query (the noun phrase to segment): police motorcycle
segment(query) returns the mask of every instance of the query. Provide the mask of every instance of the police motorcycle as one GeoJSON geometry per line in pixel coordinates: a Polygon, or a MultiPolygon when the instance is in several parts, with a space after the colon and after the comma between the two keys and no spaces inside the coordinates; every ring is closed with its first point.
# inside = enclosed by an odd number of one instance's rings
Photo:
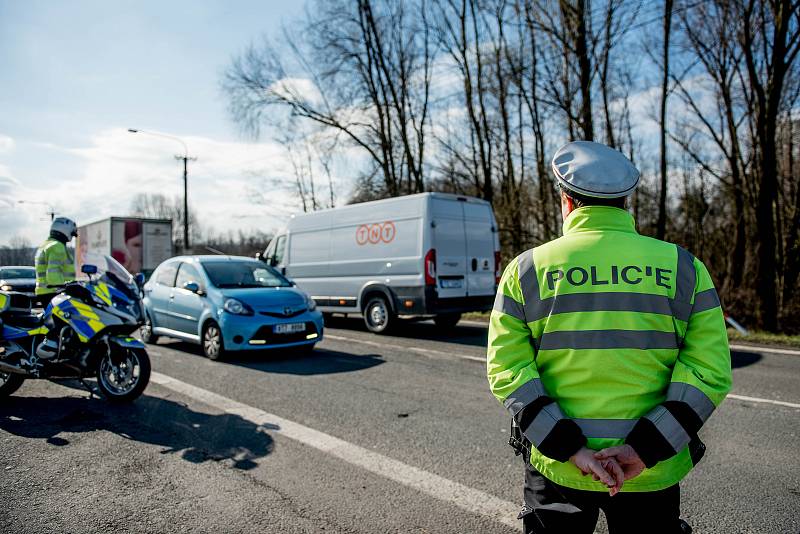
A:
{"type": "Polygon", "coordinates": [[[96,256],[94,265],[84,264],[82,270],[89,280],[71,282],[62,287],[42,313],[32,313],[30,299],[23,294],[0,291],[0,398],[6,397],[18,389],[26,379],[74,378],[79,380],[90,392],[95,392],[84,380],[95,376],[98,390],[110,402],[130,402],[139,397],[149,382],[151,367],[143,342],[129,336],[144,323],[140,291],[145,278],[140,274],[134,277],[111,256],[96,256]]]}

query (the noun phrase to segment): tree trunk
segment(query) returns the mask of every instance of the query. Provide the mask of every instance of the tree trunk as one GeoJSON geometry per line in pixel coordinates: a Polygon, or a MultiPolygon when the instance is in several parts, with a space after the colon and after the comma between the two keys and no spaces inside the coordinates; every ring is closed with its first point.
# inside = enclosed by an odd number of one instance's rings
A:
{"type": "Polygon", "coordinates": [[[660,129],[660,183],[656,237],[663,240],[666,234],[667,202],[667,190],[668,176],[666,120],[669,76],[669,47],[673,1],[665,0],[664,5],[662,76],[659,123],[660,129]]]}
{"type": "Polygon", "coordinates": [[[586,0],[577,0],[573,13],[575,18],[574,22],[576,26],[574,36],[574,45],[579,67],[579,79],[582,102],[580,115],[581,119],[581,127],[584,140],[594,141],[594,133],[592,111],[591,86],[592,82],[592,69],[589,54],[586,21],[586,0]]]}

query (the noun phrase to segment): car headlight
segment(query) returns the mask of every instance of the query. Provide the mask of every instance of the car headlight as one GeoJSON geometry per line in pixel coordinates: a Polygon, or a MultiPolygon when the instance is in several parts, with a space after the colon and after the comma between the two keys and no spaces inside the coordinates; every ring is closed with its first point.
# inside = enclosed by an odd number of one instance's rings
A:
{"type": "Polygon", "coordinates": [[[229,298],[225,300],[223,305],[223,309],[229,313],[236,315],[253,315],[253,310],[246,304],[234,298],[229,298]]]}
{"type": "Polygon", "coordinates": [[[313,298],[309,296],[306,296],[307,304],[307,309],[310,311],[314,311],[317,307],[317,305],[313,298]]]}
{"type": "Polygon", "coordinates": [[[0,290],[7,291],[12,291],[13,289],[13,287],[11,285],[5,284],[1,286],[0,285],[0,290]]]}

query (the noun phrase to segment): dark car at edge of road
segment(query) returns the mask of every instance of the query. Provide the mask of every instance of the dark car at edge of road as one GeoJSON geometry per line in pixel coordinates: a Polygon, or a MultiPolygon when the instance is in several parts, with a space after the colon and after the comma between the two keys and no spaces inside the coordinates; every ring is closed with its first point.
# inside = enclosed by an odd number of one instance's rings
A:
{"type": "Polygon", "coordinates": [[[29,297],[34,297],[35,293],[36,274],[34,267],[26,266],[2,266],[0,269],[0,290],[10,292],[15,292],[22,293],[29,297]]]}

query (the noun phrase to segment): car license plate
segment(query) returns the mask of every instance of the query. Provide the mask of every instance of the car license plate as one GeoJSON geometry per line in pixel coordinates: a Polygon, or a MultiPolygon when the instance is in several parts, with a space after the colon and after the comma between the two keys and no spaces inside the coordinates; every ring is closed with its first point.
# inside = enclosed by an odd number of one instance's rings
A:
{"type": "Polygon", "coordinates": [[[275,325],[273,329],[274,333],[279,334],[287,334],[301,332],[305,331],[305,323],[290,323],[286,324],[281,324],[275,325]]]}
{"type": "Polygon", "coordinates": [[[441,287],[446,289],[461,288],[462,286],[462,279],[440,279],[441,287]]]}

